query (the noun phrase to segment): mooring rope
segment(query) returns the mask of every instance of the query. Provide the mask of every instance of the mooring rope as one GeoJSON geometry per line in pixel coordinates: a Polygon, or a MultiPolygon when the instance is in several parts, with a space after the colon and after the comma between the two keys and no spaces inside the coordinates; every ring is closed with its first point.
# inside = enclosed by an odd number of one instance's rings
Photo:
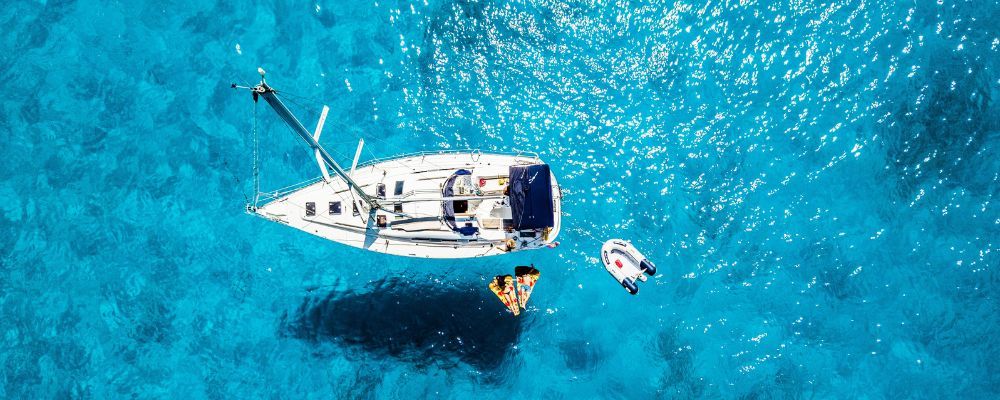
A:
{"type": "Polygon", "coordinates": [[[569,231],[574,231],[578,233],[580,233],[586,236],[595,242],[599,244],[603,244],[604,242],[600,240],[595,237],[588,231],[582,228],[570,228],[569,231]]]}

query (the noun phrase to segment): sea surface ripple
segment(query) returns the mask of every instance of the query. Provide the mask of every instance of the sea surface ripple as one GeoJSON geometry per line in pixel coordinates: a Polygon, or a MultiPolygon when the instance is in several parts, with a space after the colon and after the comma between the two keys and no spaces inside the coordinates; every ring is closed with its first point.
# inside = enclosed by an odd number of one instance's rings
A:
{"type": "MultiPolygon", "coordinates": [[[[0,110],[0,398],[878,398],[1000,398],[1000,257],[994,245],[1000,234],[1000,5],[996,0],[878,1],[589,1],[585,0],[293,2],[14,0],[0,8],[0,79],[4,90],[0,110]],[[243,213],[245,197],[251,195],[253,102],[228,84],[254,82],[259,65],[309,127],[324,103],[332,107],[321,142],[347,164],[360,137],[366,139],[365,158],[440,148],[538,152],[551,166],[564,190],[564,227],[559,248],[477,260],[413,260],[351,249],[243,213]],[[660,273],[631,298],[597,264],[601,240],[628,238],[658,264],[660,273]],[[487,279],[529,262],[543,271],[527,312],[513,319],[486,288],[487,279]]],[[[260,107],[261,185],[268,191],[319,175],[311,155],[268,109],[260,107]]]]}

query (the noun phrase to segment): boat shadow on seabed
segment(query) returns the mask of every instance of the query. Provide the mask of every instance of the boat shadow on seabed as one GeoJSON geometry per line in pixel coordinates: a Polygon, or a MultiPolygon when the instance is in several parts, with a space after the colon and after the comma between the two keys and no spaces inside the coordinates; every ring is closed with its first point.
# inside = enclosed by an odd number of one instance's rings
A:
{"type": "Polygon", "coordinates": [[[281,331],[283,335],[317,343],[327,341],[343,343],[358,347],[376,356],[387,355],[420,365],[465,363],[485,373],[502,368],[519,337],[523,318],[513,318],[497,305],[489,292],[458,288],[444,283],[413,283],[394,278],[375,281],[369,291],[334,291],[307,297],[294,313],[287,314],[282,318],[281,331]]]}

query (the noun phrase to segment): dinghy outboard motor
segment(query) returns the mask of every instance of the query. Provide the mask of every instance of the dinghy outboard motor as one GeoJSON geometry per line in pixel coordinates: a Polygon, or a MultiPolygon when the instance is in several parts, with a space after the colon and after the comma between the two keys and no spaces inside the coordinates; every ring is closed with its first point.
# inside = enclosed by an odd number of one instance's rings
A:
{"type": "Polygon", "coordinates": [[[636,285],[632,279],[626,278],[620,283],[626,288],[626,289],[629,293],[633,295],[637,294],[638,290],[638,286],[636,285]]]}
{"type": "Polygon", "coordinates": [[[601,259],[607,271],[631,294],[635,295],[638,291],[637,281],[645,282],[648,278],[643,274],[656,275],[656,266],[651,262],[629,243],[619,239],[613,239],[604,243],[602,247],[602,255],[601,259]]]}
{"type": "Polygon", "coordinates": [[[648,275],[653,276],[656,274],[656,269],[655,265],[648,260],[644,259],[640,262],[640,266],[642,270],[648,274],[648,275]]]}

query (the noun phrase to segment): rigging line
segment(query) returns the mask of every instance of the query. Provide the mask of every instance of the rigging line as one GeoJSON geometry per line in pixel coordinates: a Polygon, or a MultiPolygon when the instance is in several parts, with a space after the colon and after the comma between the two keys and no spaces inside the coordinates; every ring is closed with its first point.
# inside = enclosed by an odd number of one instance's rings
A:
{"type": "Polygon", "coordinates": [[[238,81],[242,83],[244,87],[248,88],[252,88],[254,85],[251,84],[242,77],[237,75],[231,74],[230,75],[230,82],[236,82],[238,81]]]}
{"type": "Polygon", "coordinates": [[[283,101],[286,101],[294,106],[299,109],[300,115],[304,115],[310,119],[318,118],[317,114],[314,111],[308,111],[314,108],[313,106],[307,105],[286,97],[281,97],[283,101]]]}
{"type": "MultiPolygon", "coordinates": [[[[238,187],[240,187],[241,194],[243,195],[245,203],[248,207],[250,204],[250,199],[246,192],[245,188],[243,185],[242,181],[234,170],[230,170],[230,174],[231,174],[238,187]]],[[[253,122],[254,130],[256,125],[256,117],[254,112],[253,122]]],[[[228,167],[228,161],[224,161],[224,165],[228,167]]],[[[256,103],[253,109],[256,110],[256,103]]],[[[256,193],[255,196],[256,199],[256,193]]]]}
{"type": "MultiPolygon", "coordinates": [[[[318,120],[318,116],[314,113],[307,110],[310,108],[306,105],[293,100],[286,97],[282,96],[284,100],[286,100],[290,103],[300,108],[304,115],[310,118],[316,117],[318,120]]],[[[344,154],[336,150],[335,146],[334,148],[325,148],[330,152],[341,158],[347,157],[344,154]]],[[[309,151],[311,157],[313,155],[313,151],[309,151]]],[[[283,94],[285,92],[280,92],[283,94]]]]}
{"type": "Polygon", "coordinates": [[[383,139],[377,136],[370,135],[366,135],[364,131],[360,128],[356,126],[352,126],[342,132],[356,139],[365,138],[363,139],[377,141],[383,143],[387,147],[393,150],[399,150],[398,147],[383,139]]]}
{"type": "Polygon", "coordinates": [[[311,114],[316,113],[313,111],[308,110],[314,110],[318,105],[320,109],[323,104],[321,103],[312,103],[297,97],[290,97],[283,94],[278,94],[282,99],[291,103],[302,109],[299,111],[311,114]]]}
{"type": "MultiPolygon", "coordinates": [[[[380,162],[391,162],[401,167],[407,168],[412,171],[415,170],[414,166],[407,165],[402,163],[401,160],[409,157],[392,156],[387,160],[383,160],[380,162]]],[[[406,155],[406,152],[401,150],[387,141],[373,136],[374,140],[384,143],[386,146],[402,155],[406,155]]],[[[427,156],[436,155],[434,154],[425,154],[419,156],[421,159],[421,163],[429,165],[438,168],[442,168],[443,166],[425,159],[427,156]]],[[[379,158],[367,147],[365,149],[374,160],[379,158]]],[[[417,155],[413,156],[417,158],[417,155]]]]}
{"type": "MultiPolygon", "coordinates": [[[[406,168],[412,173],[414,170],[412,166],[408,166],[402,163],[399,158],[394,158],[387,160],[388,161],[398,165],[400,167],[406,168]]],[[[364,150],[368,153],[372,160],[376,160],[377,156],[370,150],[367,146],[364,150]]],[[[378,163],[369,165],[365,165],[364,167],[368,167],[370,166],[374,167],[375,164],[380,164],[384,161],[378,163]]],[[[380,170],[385,171],[384,168],[380,170]]]]}
{"type": "MultiPolygon", "coordinates": [[[[402,148],[376,136],[367,136],[362,132],[357,132],[354,128],[340,132],[357,139],[363,138],[367,140],[373,140],[382,144],[382,145],[390,150],[397,152],[402,152],[402,148]]],[[[308,106],[293,99],[286,99],[291,103],[302,109],[308,109],[308,106]]],[[[346,157],[346,155],[338,151],[334,148],[331,148],[333,153],[340,157],[346,157]]],[[[365,150],[373,159],[377,158],[375,154],[371,152],[370,148],[365,148],[365,150]]],[[[400,166],[405,166],[396,159],[392,162],[400,166]]],[[[438,167],[441,165],[424,161],[428,164],[438,167]]],[[[309,117],[313,117],[313,113],[307,111],[305,112],[309,117]]],[[[303,98],[304,97],[292,95],[295,97],[303,98]]],[[[288,94],[283,92],[281,93],[287,96],[288,94]]],[[[341,142],[333,142],[337,144],[341,142]]]]}
{"type": "Polygon", "coordinates": [[[363,133],[358,136],[366,139],[370,139],[382,143],[386,147],[395,152],[405,152],[398,146],[388,141],[377,136],[366,136],[365,137],[363,133]]]}
{"type": "Polygon", "coordinates": [[[255,102],[253,109],[253,165],[254,187],[254,193],[253,208],[256,209],[258,205],[260,194],[259,160],[259,146],[258,133],[257,102],[255,102]]]}
{"type": "MultiPolygon", "coordinates": [[[[330,148],[328,149],[324,147],[327,151],[341,158],[345,158],[345,155],[341,153],[334,148],[330,148]]],[[[299,103],[289,99],[283,97],[283,100],[287,100],[288,102],[297,106],[303,109],[308,108],[299,103]]],[[[308,158],[312,159],[315,155],[314,154],[315,149],[309,148],[302,150],[308,153],[308,158]]],[[[313,117],[312,113],[305,112],[304,116],[305,115],[311,118],[313,117]]]]}
{"type": "MultiPolygon", "coordinates": [[[[315,98],[308,97],[295,94],[283,90],[278,92],[278,94],[285,98],[290,103],[302,109],[305,114],[310,117],[313,117],[315,113],[306,110],[311,109],[310,102],[314,105],[322,105],[323,102],[315,98]]],[[[349,135],[359,138],[363,138],[377,141],[394,151],[401,151],[400,147],[376,136],[370,136],[366,137],[363,133],[350,132],[349,135]]],[[[344,155],[337,152],[339,156],[343,157],[344,155]]],[[[430,164],[437,166],[431,162],[430,164]]]]}
{"type": "Polygon", "coordinates": [[[292,93],[285,90],[281,90],[277,93],[284,96],[290,96],[295,98],[300,99],[300,101],[306,102],[314,104],[321,104],[324,102],[320,99],[315,97],[310,97],[292,93]]]}
{"type": "Polygon", "coordinates": [[[229,171],[237,186],[240,187],[241,193],[243,196],[246,204],[249,204],[250,200],[240,179],[236,172],[228,168],[228,161],[224,161],[224,165],[229,171]]]}

